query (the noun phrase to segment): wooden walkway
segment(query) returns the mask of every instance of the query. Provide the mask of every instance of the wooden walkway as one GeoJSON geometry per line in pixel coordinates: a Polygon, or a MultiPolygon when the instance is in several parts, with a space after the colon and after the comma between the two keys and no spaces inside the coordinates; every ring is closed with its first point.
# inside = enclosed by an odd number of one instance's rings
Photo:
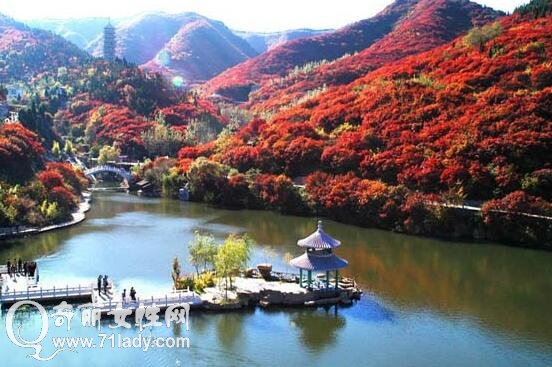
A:
{"type": "Polygon", "coordinates": [[[192,307],[196,307],[204,303],[199,295],[191,291],[171,291],[163,295],[139,297],[133,302],[128,296],[124,301],[110,278],[107,292],[99,291],[95,283],[82,285],[53,287],[49,288],[38,287],[35,279],[18,274],[14,277],[3,276],[0,297],[1,308],[6,308],[18,302],[27,300],[36,302],[43,305],[49,305],[64,302],[74,302],[79,304],[90,303],[103,314],[107,314],[118,309],[130,310],[134,313],[138,308],[157,307],[162,310],[187,303],[192,307]]]}

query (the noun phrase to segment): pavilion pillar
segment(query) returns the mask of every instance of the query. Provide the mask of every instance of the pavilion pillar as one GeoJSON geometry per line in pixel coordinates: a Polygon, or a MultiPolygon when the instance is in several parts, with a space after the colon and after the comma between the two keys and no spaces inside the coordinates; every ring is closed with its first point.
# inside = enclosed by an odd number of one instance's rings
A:
{"type": "Polygon", "coordinates": [[[339,275],[339,270],[336,270],[335,273],[335,288],[338,289],[339,275]]]}
{"type": "Polygon", "coordinates": [[[299,279],[299,283],[300,287],[303,287],[303,269],[300,268],[299,271],[300,269],[299,279]]]}
{"type": "Polygon", "coordinates": [[[307,284],[309,289],[311,288],[312,278],[312,271],[309,270],[308,273],[307,280],[307,284]]]}
{"type": "Polygon", "coordinates": [[[326,289],[330,288],[329,287],[329,281],[330,271],[326,271],[326,289]]]}

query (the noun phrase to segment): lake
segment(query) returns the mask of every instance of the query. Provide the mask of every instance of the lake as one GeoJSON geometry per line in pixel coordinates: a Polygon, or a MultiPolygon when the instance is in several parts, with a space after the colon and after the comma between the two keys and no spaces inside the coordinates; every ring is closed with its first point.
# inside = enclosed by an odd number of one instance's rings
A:
{"type": "MultiPolygon", "coordinates": [[[[343,274],[355,279],[365,292],[361,300],[349,308],[253,310],[235,313],[190,313],[190,331],[179,328],[157,328],[147,332],[157,336],[188,336],[190,341],[190,349],[156,349],[145,352],[138,349],[79,349],[77,353],[63,350],[50,365],[77,366],[215,366],[242,365],[333,366],[352,365],[377,366],[552,366],[552,319],[549,314],[552,301],[552,253],[496,245],[449,242],[397,234],[325,221],[324,230],[343,243],[337,254],[350,262],[343,274]]],[[[187,264],[187,246],[196,230],[211,232],[221,241],[230,233],[248,233],[257,243],[251,265],[268,261],[274,264],[275,270],[292,271],[284,262],[285,253],[297,255],[302,252],[295,242],[316,230],[316,219],[280,215],[272,212],[219,210],[205,205],[165,199],[146,199],[119,193],[96,193],[87,220],[78,226],[29,238],[0,243],[0,263],[18,257],[38,260],[41,286],[89,283],[100,274],[109,274],[119,289],[135,287],[139,295],[171,287],[170,269],[173,256],[179,256],[185,271],[192,272],[194,268],[187,264]]],[[[0,322],[0,354],[3,366],[43,366],[47,364],[26,358],[30,350],[17,347],[6,337],[4,313],[0,322]]],[[[40,318],[36,312],[26,312],[17,318],[29,340],[37,337],[40,318]]],[[[96,329],[75,325],[68,334],[62,329],[50,328],[52,335],[97,336],[96,329]]],[[[116,331],[125,337],[138,335],[138,329],[116,331]]]]}

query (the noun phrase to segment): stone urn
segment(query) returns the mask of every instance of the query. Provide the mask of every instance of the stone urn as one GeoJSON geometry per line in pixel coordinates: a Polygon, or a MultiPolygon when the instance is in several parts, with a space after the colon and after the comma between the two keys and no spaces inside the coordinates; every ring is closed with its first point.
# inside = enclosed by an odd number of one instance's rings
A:
{"type": "Polygon", "coordinates": [[[258,265],[257,266],[257,270],[258,269],[261,275],[264,279],[269,279],[272,271],[272,264],[260,264],[258,265]]]}

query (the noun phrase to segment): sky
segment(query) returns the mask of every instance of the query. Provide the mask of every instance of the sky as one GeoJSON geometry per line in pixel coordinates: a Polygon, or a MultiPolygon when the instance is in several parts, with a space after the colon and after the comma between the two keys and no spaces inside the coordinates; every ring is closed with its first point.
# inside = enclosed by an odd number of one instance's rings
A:
{"type": "MultiPolygon", "coordinates": [[[[393,0],[229,0],[0,0],[0,12],[21,21],[46,18],[70,18],[99,17],[124,18],[147,12],[160,11],[175,13],[186,11],[194,11],[210,18],[223,21],[227,25],[234,29],[252,31],[275,31],[300,28],[312,28],[316,29],[337,28],[375,15],[393,0]]],[[[477,2],[498,9],[509,12],[513,11],[516,6],[528,2],[528,0],[474,0],[477,2]]]]}

